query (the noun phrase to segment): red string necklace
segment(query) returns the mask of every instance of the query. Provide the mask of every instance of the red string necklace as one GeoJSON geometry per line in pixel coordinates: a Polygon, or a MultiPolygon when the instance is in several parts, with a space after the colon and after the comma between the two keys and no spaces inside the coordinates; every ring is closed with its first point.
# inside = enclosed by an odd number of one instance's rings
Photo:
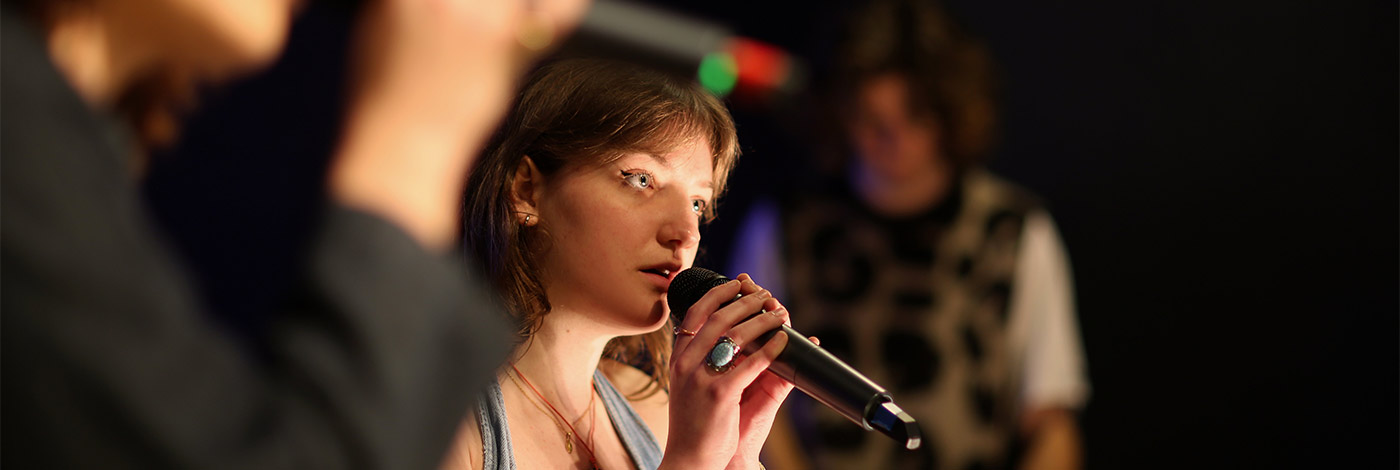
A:
{"type": "Polygon", "coordinates": [[[593,412],[592,401],[594,391],[592,387],[592,380],[590,380],[590,404],[589,411],[592,415],[590,426],[590,431],[587,442],[581,438],[576,430],[572,425],[538,390],[520,371],[516,365],[512,362],[511,366],[515,373],[530,389],[541,401],[545,403],[558,419],[565,424],[583,447],[589,454],[589,461],[591,468],[596,469],[600,468],[597,463],[596,455],[591,445],[596,427],[596,413],[593,412]]]}

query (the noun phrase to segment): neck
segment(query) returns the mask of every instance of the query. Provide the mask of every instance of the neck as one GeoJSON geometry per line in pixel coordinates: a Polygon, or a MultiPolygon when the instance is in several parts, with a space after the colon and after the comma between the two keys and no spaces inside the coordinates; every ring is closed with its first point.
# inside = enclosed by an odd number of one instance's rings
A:
{"type": "Polygon", "coordinates": [[[575,312],[557,309],[545,316],[540,328],[519,350],[514,364],[523,375],[566,419],[573,420],[583,415],[587,408],[593,393],[592,380],[605,346],[613,336],[599,330],[596,323],[575,312]]]}
{"type": "Polygon", "coordinates": [[[952,168],[944,159],[935,158],[932,164],[904,174],[885,174],[859,164],[853,174],[852,179],[860,197],[877,212],[886,216],[909,216],[925,211],[937,205],[946,197],[951,185],[953,174],[952,168]]]}
{"type": "Polygon", "coordinates": [[[97,10],[100,6],[95,5],[89,8],[69,8],[56,14],[47,31],[48,51],[57,68],[83,99],[96,107],[110,107],[121,93],[133,83],[137,74],[152,63],[134,35],[123,33],[121,16],[97,10]]]}

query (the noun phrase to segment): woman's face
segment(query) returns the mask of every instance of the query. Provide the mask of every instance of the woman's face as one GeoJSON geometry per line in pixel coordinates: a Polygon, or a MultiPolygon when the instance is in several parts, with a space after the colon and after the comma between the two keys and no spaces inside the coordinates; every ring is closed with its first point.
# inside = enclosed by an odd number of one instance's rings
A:
{"type": "Polygon", "coordinates": [[[693,138],[662,154],[627,153],[616,161],[603,165],[562,171],[547,183],[539,201],[539,216],[553,243],[544,260],[544,280],[552,307],[589,313],[606,325],[620,329],[626,335],[652,331],[664,324],[668,312],[664,297],[670,281],[678,272],[693,265],[700,238],[699,221],[713,197],[713,159],[707,138],[693,138]]]}
{"type": "Polygon", "coordinates": [[[911,109],[912,103],[907,80],[901,75],[892,73],[877,76],[865,81],[857,90],[854,117],[847,125],[859,161],[870,170],[887,179],[898,179],[902,176],[919,175],[936,166],[935,159],[940,158],[936,122],[930,117],[916,116],[911,109]]]}

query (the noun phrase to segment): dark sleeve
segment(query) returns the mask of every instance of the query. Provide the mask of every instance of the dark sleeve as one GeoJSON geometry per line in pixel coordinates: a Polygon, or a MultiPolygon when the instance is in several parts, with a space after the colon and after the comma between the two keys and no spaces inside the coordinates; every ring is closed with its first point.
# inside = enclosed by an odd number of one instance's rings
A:
{"type": "Polygon", "coordinates": [[[23,237],[4,237],[4,372],[6,463],[79,468],[433,468],[439,463],[472,396],[503,358],[506,346],[498,308],[451,261],[424,253],[411,239],[384,221],[343,209],[330,210],[312,258],[303,307],[281,315],[272,330],[273,357],[266,367],[252,363],[237,345],[211,326],[188,296],[188,287],[132,252],[127,266],[106,264],[123,258],[114,254],[101,263],[87,266],[60,245],[36,246],[23,237]]]}
{"type": "Polygon", "coordinates": [[[296,307],[276,316],[269,337],[270,359],[256,361],[207,316],[195,290],[149,221],[120,155],[123,148],[54,72],[34,34],[23,35],[7,15],[3,31],[0,101],[5,103],[0,139],[0,305],[5,468],[202,469],[437,468],[475,392],[502,362],[510,342],[501,312],[490,296],[453,261],[427,252],[394,225],[362,213],[331,207],[324,212],[296,307]]]}

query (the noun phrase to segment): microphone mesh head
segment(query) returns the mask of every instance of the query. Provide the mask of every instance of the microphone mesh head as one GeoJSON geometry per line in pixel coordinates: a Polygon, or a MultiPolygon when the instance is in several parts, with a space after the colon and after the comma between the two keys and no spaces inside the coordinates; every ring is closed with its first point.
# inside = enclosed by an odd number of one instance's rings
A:
{"type": "Polygon", "coordinates": [[[708,269],[697,267],[693,267],[677,274],[670,284],[667,293],[667,303],[671,311],[671,315],[676,325],[680,324],[690,307],[711,289],[730,281],[726,277],[708,269]]]}

